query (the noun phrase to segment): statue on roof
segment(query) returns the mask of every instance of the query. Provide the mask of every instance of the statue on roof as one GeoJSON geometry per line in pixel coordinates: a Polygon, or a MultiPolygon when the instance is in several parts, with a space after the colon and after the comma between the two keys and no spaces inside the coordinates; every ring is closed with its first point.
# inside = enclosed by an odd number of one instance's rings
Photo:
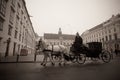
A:
{"type": "Polygon", "coordinates": [[[61,35],[62,33],[61,28],[59,28],[58,34],[61,35]]]}

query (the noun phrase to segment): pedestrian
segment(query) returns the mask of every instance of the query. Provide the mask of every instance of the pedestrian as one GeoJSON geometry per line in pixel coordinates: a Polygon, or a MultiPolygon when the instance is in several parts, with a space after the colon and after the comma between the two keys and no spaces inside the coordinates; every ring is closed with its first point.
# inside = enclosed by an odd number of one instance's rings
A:
{"type": "Polygon", "coordinates": [[[118,56],[119,50],[115,48],[115,51],[114,51],[116,55],[117,56],[118,56]]]}
{"type": "Polygon", "coordinates": [[[110,48],[111,59],[113,59],[113,54],[114,52],[112,48],[110,48]]]}

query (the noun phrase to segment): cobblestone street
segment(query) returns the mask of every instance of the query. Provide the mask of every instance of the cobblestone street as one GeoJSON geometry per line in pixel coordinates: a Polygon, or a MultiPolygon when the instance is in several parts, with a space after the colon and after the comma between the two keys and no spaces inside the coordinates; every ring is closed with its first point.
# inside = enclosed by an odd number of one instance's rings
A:
{"type": "Polygon", "coordinates": [[[120,80],[120,57],[118,57],[114,58],[110,63],[104,63],[100,61],[95,62],[89,61],[88,61],[84,64],[81,65],[76,63],[69,63],[65,66],[59,66],[56,62],[56,64],[57,65],[53,66],[50,64],[49,64],[45,67],[41,66],[40,63],[1,63],[0,66],[0,80],[120,80]]]}

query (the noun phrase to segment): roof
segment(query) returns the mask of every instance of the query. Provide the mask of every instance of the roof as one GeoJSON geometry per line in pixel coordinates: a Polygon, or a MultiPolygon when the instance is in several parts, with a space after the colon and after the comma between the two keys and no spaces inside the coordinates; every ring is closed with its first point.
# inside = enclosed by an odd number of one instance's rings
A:
{"type": "Polygon", "coordinates": [[[46,33],[44,35],[44,39],[59,39],[59,38],[58,34],[46,33]]]}
{"type": "Polygon", "coordinates": [[[102,28],[104,24],[111,22],[112,24],[112,22],[116,23],[114,22],[119,23],[120,19],[118,18],[120,18],[120,14],[115,15],[117,16],[112,15],[112,17],[104,22],[88,30],[91,31],[101,28],[101,26],[102,28]]]}
{"type": "Polygon", "coordinates": [[[75,39],[75,35],[72,35],[64,34],[62,35],[63,39],[67,40],[65,39],[70,40],[71,40],[75,39]]]}
{"type": "Polygon", "coordinates": [[[95,30],[102,27],[103,27],[103,23],[102,23],[88,30],[91,31],[95,30]]]}
{"type": "Polygon", "coordinates": [[[44,39],[60,39],[61,36],[63,40],[74,40],[75,36],[76,35],[63,34],[59,35],[59,34],[48,33],[44,33],[44,39]]]}

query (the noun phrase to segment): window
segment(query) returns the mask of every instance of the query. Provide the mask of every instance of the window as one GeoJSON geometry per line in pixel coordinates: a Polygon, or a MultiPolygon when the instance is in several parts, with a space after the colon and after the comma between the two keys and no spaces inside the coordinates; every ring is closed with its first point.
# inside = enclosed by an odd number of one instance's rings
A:
{"type": "Polygon", "coordinates": [[[0,47],[1,45],[2,37],[0,37],[0,47]]]}
{"type": "Polygon", "coordinates": [[[114,28],[114,32],[116,32],[116,28],[114,28]]]}
{"type": "Polygon", "coordinates": [[[107,31],[105,31],[105,34],[107,34],[107,31]]]}
{"type": "Polygon", "coordinates": [[[119,28],[119,33],[120,31],[120,26],[119,28]]]}
{"type": "Polygon", "coordinates": [[[106,35],[106,41],[108,41],[108,37],[106,35]]]}
{"type": "Polygon", "coordinates": [[[14,19],[14,15],[15,13],[12,7],[11,8],[10,15],[9,22],[13,24],[14,19]]]}
{"type": "Polygon", "coordinates": [[[109,28],[109,33],[111,33],[111,30],[109,28]]]}
{"type": "Polygon", "coordinates": [[[59,45],[59,42],[56,43],[59,45]]]}
{"type": "Polygon", "coordinates": [[[53,42],[53,45],[55,45],[55,42],[53,42]]]}
{"type": "Polygon", "coordinates": [[[102,42],[101,38],[100,41],[101,42],[102,42]]]}
{"type": "Polygon", "coordinates": [[[4,21],[1,17],[0,19],[0,31],[3,31],[3,25],[4,21]]]}
{"type": "Polygon", "coordinates": [[[102,38],[102,42],[104,42],[104,38],[102,38]]]}
{"type": "Polygon", "coordinates": [[[19,16],[20,10],[20,4],[18,2],[17,7],[17,13],[19,16]]]}
{"type": "Polygon", "coordinates": [[[119,44],[116,43],[115,46],[116,49],[119,49],[119,44]]]}
{"type": "Polygon", "coordinates": [[[6,8],[6,6],[7,0],[0,0],[0,13],[4,16],[5,16],[6,8]]]}
{"type": "Polygon", "coordinates": [[[19,9],[21,7],[19,2],[18,5],[19,9]]]}
{"type": "Polygon", "coordinates": [[[15,30],[15,34],[14,38],[17,38],[17,34],[18,34],[17,30],[15,30]]]}
{"type": "Polygon", "coordinates": [[[24,15],[24,20],[26,20],[26,17],[24,15]]]}
{"type": "Polygon", "coordinates": [[[19,41],[21,41],[21,34],[19,34],[19,41]]]}
{"type": "Polygon", "coordinates": [[[18,28],[19,22],[19,18],[20,17],[16,16],[16,22],[15,27],[18,28]]]}
{"type": "Polygon", "coordinates": [[[22,39],[22,43],[24,39],[24,38],[23,36],[22,39]]]}
{"type": "Polygon", "coordinates": [[[11,37],[12,31],[12,26],[9,25],[8,31],[8,35],[10,35],[11,37]]]}
{"type": "Polygon", "coordinates": [[[12,0],[12,2],[11,2],[13,6],[15,6],[16,0],[12,0]]]}
{"type": "Polygon", "coordinates": [[[109,40],[112,40],[112,38],[110,34],[109,36],[109,40]]]}
{"type": "Polygon", "coordinates": [[[117,40],[117,33],[114,34],[114,39],[117,40]]]}

